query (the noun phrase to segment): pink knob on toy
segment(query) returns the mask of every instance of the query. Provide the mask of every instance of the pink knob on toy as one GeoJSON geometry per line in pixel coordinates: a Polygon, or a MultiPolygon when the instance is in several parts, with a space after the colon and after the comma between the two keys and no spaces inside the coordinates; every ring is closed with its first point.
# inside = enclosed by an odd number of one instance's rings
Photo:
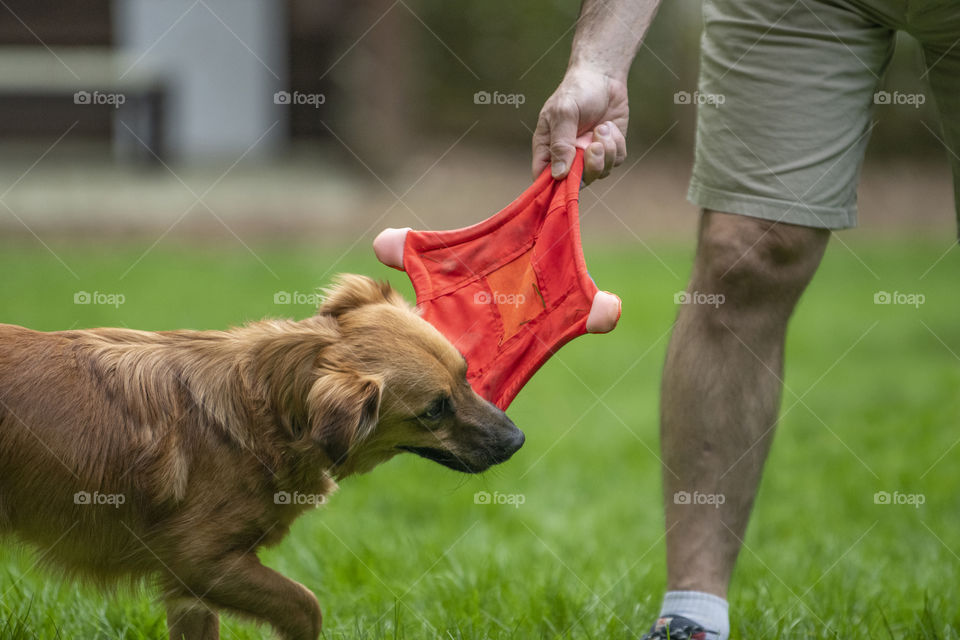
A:
{"type": "Polygon", "coordinates": [[[412,229],[409,227],[399,229],[393,228],[388,228],[383,231],[374,239],[373,244],[374,251],[377,257],[383,264],[400,270],[404,270],[403,261],[404,249],[407,233],[412,229]]]}
{"type": "Polygon", "coordinates": [[[604,291],[598,291],[595,296],[586,323],[586,330],[590,333],[606,333],[612,330],[617,325],[621,312],[621,301],[619,297],[611,293],[604,291]]]}

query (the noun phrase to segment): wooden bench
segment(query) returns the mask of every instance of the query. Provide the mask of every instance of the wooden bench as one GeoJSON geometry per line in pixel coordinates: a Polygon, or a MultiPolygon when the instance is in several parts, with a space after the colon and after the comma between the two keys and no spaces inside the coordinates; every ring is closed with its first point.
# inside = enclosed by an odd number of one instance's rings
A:
{"type": "Polygon", "coordinates": [[[116,149],[151,161],[164,157],[163,140],[164,101],[167,91],[163,77],[143,68],[135,58],[105,47],[79,47],[1,46],[0,51],[0,99],[9,97],[71,101],[78,110],[92,105],[115,106],[113,133],[116,149]]]}

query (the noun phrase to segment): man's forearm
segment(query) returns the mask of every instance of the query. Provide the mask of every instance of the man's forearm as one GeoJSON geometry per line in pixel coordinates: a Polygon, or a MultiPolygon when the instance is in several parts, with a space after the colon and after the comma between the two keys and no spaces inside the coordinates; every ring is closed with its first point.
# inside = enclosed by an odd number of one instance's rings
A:
{"type": "Polygon", "coordinates": [[[625,80],[628,70],[660,4],[660,0],[584,0],[574,39],[569,67],[590,67],[616,79],[625,80]]]}

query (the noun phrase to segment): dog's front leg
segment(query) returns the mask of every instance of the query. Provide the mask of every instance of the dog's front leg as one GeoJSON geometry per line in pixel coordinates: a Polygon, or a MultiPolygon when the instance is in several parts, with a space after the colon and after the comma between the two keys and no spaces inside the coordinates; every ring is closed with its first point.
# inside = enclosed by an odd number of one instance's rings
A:
{"type": "Polygon", "coordinates": [[[170,632],[170,640],[220,640],[220,615],[204,603],[192,598],[185,597],[181,598],[171,597],[166,600],[167,612],[167,628],[170,632]]]}
{"type": "Polygon", "coordinates": [[[170,598],[166,601],[167,621],[170,640],[219,640],[219,617],[217,613],[205,604],[194,599],[182,598],[170,598]]]}
{"type": "Polygon", "coordinates": [[[270,624],[284,640],[318,640],[321,628],[321,613],[319,605],[313,593],[305,587],[262,565],[253,553],[227,556],[207,567],[200,582],[194,572],[192,583],[196,583],[204,600],[219,608],[232,610],[240,614],[258,619],[270,624]]]}

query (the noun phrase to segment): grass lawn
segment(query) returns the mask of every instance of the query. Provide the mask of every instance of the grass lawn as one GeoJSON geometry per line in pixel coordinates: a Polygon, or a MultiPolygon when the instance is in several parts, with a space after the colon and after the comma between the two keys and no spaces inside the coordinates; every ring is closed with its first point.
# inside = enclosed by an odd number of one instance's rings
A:
{"type": "MultiPolygon", "coordinates": [[[[402,456],[363,477],[348,479],[327,506],[302,518],[282,545],[262,553],[262,561],[315,590],[324,612],[325,639],[636,638],[656,615],[665,583],[658,450],[658,386],[666,341],[676,310],[674,293],[684,288],[693,246],[655,245],[656,257],[638,245],[588,245],[588,263],[597,282],[625,300],[620,327],[608,336],[586,336],[565,347],[520,394],[508,413],[527,434],[527,444],[510,462],[479,477],[462,476],[414,456],[402,456]],[[475,504],[479,491],[511,496],[514,504],[475,504]]],[[[960,247],[942,256],[951,238],[900,242],[863,239],[848,232],[833,240],[822,269],[798,309],[789,337],[783,418],[730,594],[733,638],[960,638],[960,247]],[[875,305],[874,294],[879,291],[923,293],[923,305],[875,305]],[[922,506],[874,504],[878,491],[923,494],[922,506]]],[[[166,240],[138,261],[150,242],[82,248],[51,244],[63,264],[39,244],[0,244],[0,321],[46,330],[111,325],[149,329],[220,328],[269,315],[303,317],[313,312],[307,304],[275,305],[276,291],[308,293],[329,280],[340,251],[309,246],[257,246],[255,257],[240,245],[184,246],[166,240]],[[75,305],[77,291],[124,294],[123,305],[75,305]]],[[[63,582],[37,565],[37,554],[6,540],[0,548],[0,638],[166,638],[163,612],[148,589],[107,596],[63,582]]],[[[410,295],[405,276],[378,265],[364,244],[334,267],[388,278],[410,295]]],[[[264,637],[265,631],[226,616],[221,637],[238,640],[264,637]]]]}

